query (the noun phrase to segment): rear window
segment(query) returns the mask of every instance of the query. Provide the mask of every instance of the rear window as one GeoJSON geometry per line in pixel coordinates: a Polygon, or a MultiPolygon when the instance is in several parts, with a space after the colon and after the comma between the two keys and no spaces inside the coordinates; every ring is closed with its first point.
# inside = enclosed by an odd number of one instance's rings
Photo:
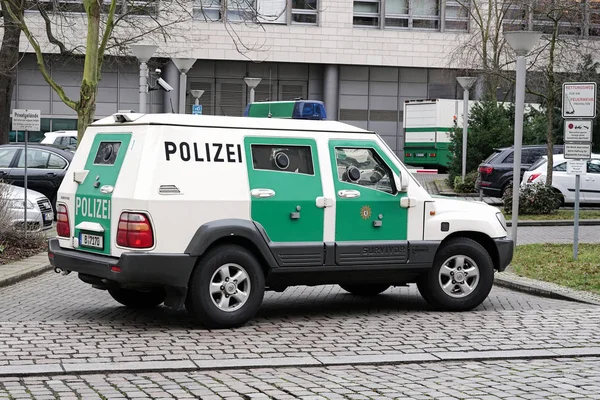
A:
{"type": "Polygon", "coordinates": [[[536,169],[547,162],[546,158],[542,157],[538,159],[534,162],[529,169],[529,171],[535,170],[536,169]]]}
{"type": "Polygon", "coordinates": [[[490,162],[498,156],[501,152],[502,151],[496,151],[486,158],[483,162],[485,163],[489,163],[490,162]]]}
{"type": "Polygon", "coordinates": [[[94,160],[94,165],[114,165],[122,142],[101,142],[100,144],[94,160]]]}

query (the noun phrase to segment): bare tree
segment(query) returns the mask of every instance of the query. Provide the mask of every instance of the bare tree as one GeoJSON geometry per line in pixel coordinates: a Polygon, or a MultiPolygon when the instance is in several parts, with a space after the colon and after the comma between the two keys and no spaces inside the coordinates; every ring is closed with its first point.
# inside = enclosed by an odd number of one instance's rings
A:
{"type": "Polygon", "coordinates": [[[12,18],[11,14],[14,14],[21,18],[23,14],[23,9],[25,0],[14,0],[14,4],[4,0],[0,0],[0,4],[3,34],[0,49],[0,144],[8,143],[10,127],[10,114],[11,102],[16,76],[16,70],[19,58],[19,50],[21,30],[18,21],[12,18]]]}

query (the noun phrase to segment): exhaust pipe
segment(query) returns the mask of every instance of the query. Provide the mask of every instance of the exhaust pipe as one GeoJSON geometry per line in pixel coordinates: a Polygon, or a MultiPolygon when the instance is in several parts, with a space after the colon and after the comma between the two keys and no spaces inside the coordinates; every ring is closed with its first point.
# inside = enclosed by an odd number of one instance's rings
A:
{"type": "Polygon", "coordinates": [[[54,271],[55,273],[60,274],[63,276],[66,276],[70,274],[72,272],[70,271],[60,269],[62,268],[56,267],[55,266],[54,271]]]}

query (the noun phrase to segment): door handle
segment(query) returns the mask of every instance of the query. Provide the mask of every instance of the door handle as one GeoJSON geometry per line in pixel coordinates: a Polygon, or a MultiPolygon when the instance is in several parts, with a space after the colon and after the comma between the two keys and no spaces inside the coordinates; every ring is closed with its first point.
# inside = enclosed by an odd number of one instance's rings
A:
{"type": "Polygon", "coordinates": [[[344,198],[357,198],[360,196],[360,192],[356,190],[342,190],[338,191],[338,196],[344,198]]]}
{"type": "Polygon", "coordinates": [[[259,198],[269,198],[275,196],[275,191],[274,191],[270,189],[258,188],[259,189],[255,189],[251,190],[251,193],[252,197],[259,198]]]}
{"type": "Polygon", "coordinates": [[[52,178],[50,177],[54,177],[57,175],[54,173],[48,173],[47,172],[46,177],[52,178]]]}

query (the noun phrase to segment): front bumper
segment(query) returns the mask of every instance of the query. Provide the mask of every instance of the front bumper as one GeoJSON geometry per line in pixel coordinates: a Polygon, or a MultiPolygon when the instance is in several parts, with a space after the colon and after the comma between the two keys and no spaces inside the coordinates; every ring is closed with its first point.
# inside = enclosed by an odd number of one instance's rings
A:
{"type": "Polygon", "coordinates": [[[58,239],[54,238],[48,241],[48,254],[51,265],[64,271],[75,272],[79,273],[82,280],[90,283],[94,282],[108,286],[116,284],[120,286],[151,286],[187,288],[190,277],[197,259],[186,254],[125,253],[119,258],[93,254],[71,249],[64,249],[60,247],[58,239]]]}
{"type": "Polygon", "coordinates": [[[496,267],[499,272],[503,272],[512,260],[514,252],[514,241],[508,237],[503,238],[498,238],[494,239],[498,255],[497,265],[496,267]]]}

